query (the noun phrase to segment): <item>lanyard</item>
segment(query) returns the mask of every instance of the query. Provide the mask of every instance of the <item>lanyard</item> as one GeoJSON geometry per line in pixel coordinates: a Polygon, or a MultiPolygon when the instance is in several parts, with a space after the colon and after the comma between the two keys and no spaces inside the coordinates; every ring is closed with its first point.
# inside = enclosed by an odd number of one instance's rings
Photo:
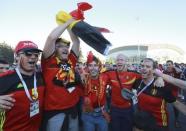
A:
{"type": "MultiPolygon", "coordinates": [[[[32,99],[26,84],[18,68],[15,68],[15,70],[21,81],[21,83],[22,83],[26,94],[29,100],[33,102],[35,100],[32,99]]],[[[34,96],[37,96],[37,89],[36,82],[37,84],[36,78],[36,74],[34,71],[34,96]]]]}
{"type": "Polygon", "coordinates": [[[120,89],[122,89],[122,85],[120,80],[118,72],[116,70],[116,76],[119,83],[120,89]]]}
{"type": "MultiPolygon", "coordinates": [[[[154,77],[141,91],[136,95],[139,96],[146,88],[147,90],[147,86],[148,88],[152,83],[154,81],[154,77]]],[[[141,88],[141,83],[142,85],[143,80],[142,80],[138,88],[141,88]]]]}

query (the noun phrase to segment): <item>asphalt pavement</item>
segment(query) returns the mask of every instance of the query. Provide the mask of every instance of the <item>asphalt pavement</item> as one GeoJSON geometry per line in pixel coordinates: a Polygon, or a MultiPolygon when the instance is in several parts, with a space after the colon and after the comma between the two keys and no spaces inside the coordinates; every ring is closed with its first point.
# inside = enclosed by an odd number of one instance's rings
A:
{"type": "Polygon", "coordinates": [[[179,113],[179,119],[178,119],[180,124],[180,128],[176,128],[175,125],[174,119],[175,121],[175,119],[172,105],[171,104],[168,104],[167,108],[168,106],[169,116],[169,123],[170,127],[169,125],[169,131],[186,131],[186,115],[184,115],[181,113],[179,113]]]}

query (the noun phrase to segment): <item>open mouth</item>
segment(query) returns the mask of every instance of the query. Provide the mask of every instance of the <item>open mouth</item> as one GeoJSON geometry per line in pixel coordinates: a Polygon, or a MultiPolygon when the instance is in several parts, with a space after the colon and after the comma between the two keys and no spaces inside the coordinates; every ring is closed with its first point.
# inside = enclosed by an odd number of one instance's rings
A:
{"type": "Polygon", "coordinates": [[[68,50],[63,50],[62,53],[64,55],[68,55],[68,50]]]}
{"type": "Polygon", "coordinates": [[[147,75],[147,72],[143,72],[142,70],[141,74],[143,75],[147,75]]]}
{"type": "Polygon", "coordinates": [[[62,54],[67,55],[68,53],[68,51],[63,51],[62,54]]]}
{"type": "Polygon", "coordinates": [[[147,74],[147,71],[143,69],[141,69],[141,74],[147,74]]]}
{"type": "Polygon", "coordinates": [[[31,61],[27,63],[31,64],[29,65],[35,65],[35,62],[31,61]]]}
{"type": "Polygon", "coordinates": [[[123,65],[122,64],[118,64],[117,67],[122,67],[123,65]]]}

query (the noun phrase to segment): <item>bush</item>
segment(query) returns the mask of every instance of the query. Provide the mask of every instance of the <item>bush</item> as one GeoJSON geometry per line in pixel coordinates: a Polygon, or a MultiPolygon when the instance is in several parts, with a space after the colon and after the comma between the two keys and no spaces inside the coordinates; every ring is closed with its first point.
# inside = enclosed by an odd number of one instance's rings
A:
{"type": "Polygon", "coordinates": [[[2,42],[4,43],[0,43],[0,59],[5,60],[10,64],[13,64],[14,58],[14,53],[12,47],[7,44],[8,43],[2,42]]]}

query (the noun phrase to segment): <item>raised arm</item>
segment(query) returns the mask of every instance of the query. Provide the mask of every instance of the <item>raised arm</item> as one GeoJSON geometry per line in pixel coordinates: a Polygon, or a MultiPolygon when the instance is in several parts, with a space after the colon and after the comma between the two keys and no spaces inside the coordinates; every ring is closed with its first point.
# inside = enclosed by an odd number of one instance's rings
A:
{"type": "Polygon", "coordinates": [[[177,100],[173,103],[172,103],[175,108],[176,108],[185,115],[186,115],[186,105],[185,105],[179,101],[177,100]]]}
{"type": "Polygon", "coordinates": [[[43,57],[46,58],[47,58],[53,54],[55,50],[55,43],[56,41],[61,35],[65,30],[74,20],[75,19],[70,19],[65,23],[56,27],[49,35],[46,41],[43,51],[43,57]]]}
{"type": "Polygon", "coordinates": [[[155,75],[162,77],[163,79],[169,83],[170,83],[185,90],[186,90],[186,81],[178,79],[166,74],[163,73],[159,70],[157,69],[154,71],[155,75]]]}
{"type": "Polygon", "coordinates": [[[75,54],[78,58],[80,50],[80,48],[79,50],[80,46],[80,41],[76,35],[74,35],[74,34],[69,28],[68,30],[69,34],[71,38],[73,44],[71,49],[75,54]]]}

